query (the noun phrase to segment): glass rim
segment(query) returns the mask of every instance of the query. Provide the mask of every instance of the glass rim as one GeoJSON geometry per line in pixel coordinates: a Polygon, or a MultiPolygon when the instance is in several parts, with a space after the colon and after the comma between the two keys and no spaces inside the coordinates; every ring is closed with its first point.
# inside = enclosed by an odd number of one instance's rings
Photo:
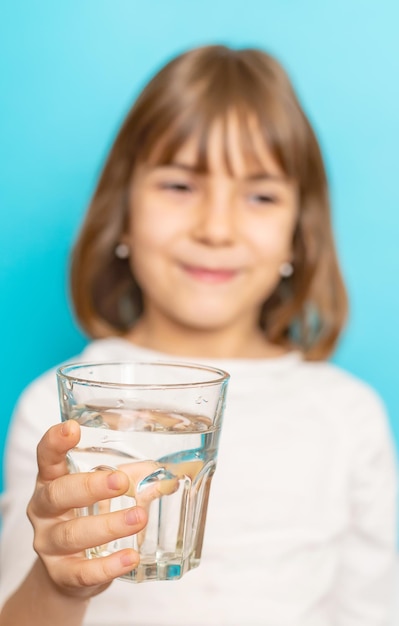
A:
{"type": "Polygon", "coordinates": [[[88,385],[95,387],[126,389],[147,389],[152,390],[165,388],[172,389],[179,389],[217,385],[230,380],[230,375],[226,370],[209,365],[176,361],[144,361],[122,360],[120,361],[97,361],[89,362],[77,361],[68,363],[58,367],[56,370],[56,375],[58,379],[66,380],[72,383],[88,385]],[[114,382],[81,377],[68,373],[68,369],[72,371],[81,369],[84,370],[92,367],[121,366],[127,365],[134,366],[143,366],[170,367],[178,369],[193,370],[198,370],[215,374],[217,377],[206,379],[199,381],[193,380],[192,382],[136,383],[114,382]]]}

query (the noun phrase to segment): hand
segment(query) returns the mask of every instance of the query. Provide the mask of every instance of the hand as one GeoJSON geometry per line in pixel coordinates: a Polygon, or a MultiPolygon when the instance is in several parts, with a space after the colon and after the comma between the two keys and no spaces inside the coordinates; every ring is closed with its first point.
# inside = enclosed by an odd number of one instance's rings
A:
{"type": "Polygon", "coordinates": [[[146,511],[140,506],[96,516],[76,517],[73,509],[89,506],[97,502],[127,493],[131,487],[131,481],[123,471],[102,471],[86,473],[68,474],[66,458],[67,451],[77,445],[80,437],[80,428],[77,422],[70,420],[49,429],[40,442],[37,449],[38,473],[35,491],[28,505],[27,513],[34,530],[34,548],[44,565],[50,578],[60,591],[67,595],[84,598],[88,598],[98,594],[108,586],[113,579],[126,573],[139,564],[139,554],[131,549],[125,549],[105,557],[89,559],[85,558],[85,549],[104,544],[119,538],[137,533],[143,529],[147,521],[146,511]]]}

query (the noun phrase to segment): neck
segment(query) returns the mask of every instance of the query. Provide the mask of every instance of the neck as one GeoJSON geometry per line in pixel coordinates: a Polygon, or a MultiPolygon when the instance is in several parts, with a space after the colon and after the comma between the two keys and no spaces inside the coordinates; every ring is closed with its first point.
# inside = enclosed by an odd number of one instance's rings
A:
{"type": "Polygon", "coordinates": [[[285,348],[268,342],[262,330],[257,328],[236,329],[195,329],[188,327],[176,326],[173,322],[165,321],[160,325],[159,318],[155,324],[149,317],[142,317],[125,338],[138,346],[173,355],[206,358],[268,358],[277,357],[287,352],[285,348]]]}

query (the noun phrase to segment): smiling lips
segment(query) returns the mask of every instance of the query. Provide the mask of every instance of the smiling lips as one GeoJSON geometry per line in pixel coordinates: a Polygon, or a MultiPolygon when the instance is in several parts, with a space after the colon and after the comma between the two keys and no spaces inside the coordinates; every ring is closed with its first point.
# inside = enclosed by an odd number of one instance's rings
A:
{"type": "Polygon", "coordinates": [[[212,284],[218,284],[227,282],[237,276],[239,272],[235,269],[212,269],[204,267],[193,266],[189,265],[182,265],[183,270],[192,278],[200,282],[212,284]]]}

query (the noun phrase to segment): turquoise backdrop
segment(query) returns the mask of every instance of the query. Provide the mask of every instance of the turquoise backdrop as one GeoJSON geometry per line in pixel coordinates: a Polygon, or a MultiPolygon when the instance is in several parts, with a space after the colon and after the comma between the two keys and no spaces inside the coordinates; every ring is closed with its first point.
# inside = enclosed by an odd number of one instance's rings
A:
{"type": "Polygon", "coordinates": [[[288,69],[321,140],[331,182],[337,240],[352,305],[350,322],[334,361],[371,383],[380,393],[388,407],[394,435],[399,442],[398,377],[399,319],[399,187],[398,183],[399,97],[399,3],[395,0],[242,0],[185,0],[67,0],[5,0],[0,11],[0,251],[1,392],[0,451],[3,447],[13,405],[24,386],[44,370],[79,351],[86,341],[75,324],[68,305],[67,282],[67,256],[105,156],[121,120],[138,90],[166,59],[190,46],[219,41],[238,46],[260,46],[274,53],[288,69]]]}

